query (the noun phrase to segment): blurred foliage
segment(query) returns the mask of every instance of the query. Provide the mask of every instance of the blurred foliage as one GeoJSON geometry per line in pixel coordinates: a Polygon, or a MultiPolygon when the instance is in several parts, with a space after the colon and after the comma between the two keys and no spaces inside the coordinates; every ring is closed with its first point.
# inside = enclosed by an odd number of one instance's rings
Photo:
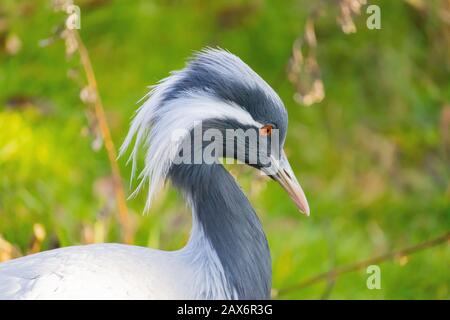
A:
{"type": "MultiPolygon", "coordinates": [[[[288,80],[286,69],[295,39],[303,34],[307,15],[314,9],[315,1],[235,0],[205,1],[162,0],[156,1],[83,0],[77,2],[81,8],[81,34],[90,52],[115,144],[120,145],[126,133],[138,99],[146,93],[146,87],[166,76],[170,70],[182,68],[186,57],[205,46],[220,46],[238,55],[274,87],[284,101],[289,113],[289,131],[286,145],[287,153],[309,199],[312,214],[309,219],[299,216],[294,206],[278,185],[257,177],[252,169],[239,166],[231,167],[260,216],[269,239],[273,260],[273,287],[282,288],[329,269],[438,236],[450,230],[450,4],[448,0],[368,1],[381,7],[382,30],[367,30],[365,8],[353,19],[358,32],[345,35],[337,23],[339,10],[333,1],[324,1],[328,8],[315,21],[317,44],[315,49],[325,91],[324,101],[309,107],[299,106],[294,100],[294,89],[288,80]]],[[[62,40],[43,48],[39,46],[65,18],[54,11],[50,1],[3,0],[0,4],[0,249],[0,260],[55,247],[104,241],[118,242],[122,241],[111,185],[110,168],[106,154],[92,130],[92,115],[80,99],[80,89],[85,82],[77,57],[66,58],[62,40]]],[[[365,269],[338,277],[327,298],[377,299],[422,298],[450,299],[450,252],[448,244],[382,264],[382,290],[367,290],[365,269]]],[[[145,199],[143,194],[128,202],[135,244],[170,250],[181,247],[187,240],[190,228],[190,213],[176,192],[167,188],[154,205],[149,215],[141,215],[145,199]]],[[[328,284],[324,282],[286,295],[281,298],[321,298],[328,284]]],[[[128,179],[131,169],[120,159],[122,175],[128,179]]]]}

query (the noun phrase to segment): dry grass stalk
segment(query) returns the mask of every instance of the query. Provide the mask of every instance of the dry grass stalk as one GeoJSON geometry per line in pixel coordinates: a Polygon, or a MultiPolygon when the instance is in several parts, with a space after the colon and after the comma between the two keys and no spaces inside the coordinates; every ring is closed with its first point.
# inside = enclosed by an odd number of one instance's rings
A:
{"type": "MultiPolygon", "coordinates": [[[[106,117],[103,104],[99,93],[97,81],[88,50],[83,42],[77,29],[69,28],[65,25],[57,30],[57,35],[64,39],[66,46],[66,55],[70,57],[77,52],[79,53],[81,65],[87,80],[87,86],[82,89],[80,93],[80,97],[82,101],[93,109],[95,116],[97,125],[106,149],[111,169],[116,201],[119,215],[119,220],[122,230],[124,243],[133,243],[133,234],[131,228],[125,194],[122,182],[122,178],[117,161],[117,152],[114,144],[106,117]]],[[[54,7],[55,11],[62,11],[66,12],[67,7],[73,4],[71,0],[54,0],[54,7]]],[[[52,38],[41,42],[42,45],[46,45],[52,42],[52,38]]]]}
{"type": "Polygon", "coordinates": [[[322,101],[324,97],[324,89],[322,79],[321,81],[320,68],[316,56],[316,49],[317,43],[314,26],[314,21],[312,17],[309,17],[306,22],[304,35],[296,39],[293,45],[292,54],[288,67],[288,80],[294,85],[296,93],[295,92],[294,98],[296,102],[302,105],[308,106],[322,101]]]}
{"type": "MultiPolygon", "coordinates": [[[[325,91],[316,52],[317,42],[315,31],[315,25],[316,21],[320,16],[325,6],[330,1],[320,0],[310,13],[306,21],[304,33],[299,36],[294,42],[292,50],[292,55],[288,64],[288,78],[295,89],[294,99],[299,105],[309,106],[322,101],[325,97],[325,91]]],[[[353,20],[354,16],[360,14],[362,6],[367,4],[367,0],[338,0],[337,3],[340,13],[337,19],[338,24],[340,25],[344,33],[351,33],[356,32],[356,27],[353,20]]]]}
{"type": "Polygon", "coordinates": [[[117,161],[117,152],[111,136],[110,130],[106,118],[103,105],[99,93],[96,79],[91,62],[88,51],[83,42],[79,34],[76,30],[73,30],[78,46],[78,51],[80,55],[81,62],[87,78],[88,85],[88,89],[91,93],[92,99],[87,101],[93,105],[100,130],[107,152],[112,171],[114,187],[119,214],[119,219],[123,229],[124,235],[124,241],[127,243],[132,243],[132,233],[131,233],[125,194],[122,183],[122,179],[117,161]]]}

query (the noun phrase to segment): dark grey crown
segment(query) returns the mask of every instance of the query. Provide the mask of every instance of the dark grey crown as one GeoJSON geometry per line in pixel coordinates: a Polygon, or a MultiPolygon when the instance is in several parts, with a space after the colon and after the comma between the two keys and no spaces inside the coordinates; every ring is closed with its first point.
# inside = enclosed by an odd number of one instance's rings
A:
{"type": "Polygon", "coordinates": [[[178,74],[180,78],[165,94],[163,100],[164,102],[181,97],[185,93],[191,91],[203,91],[221,99],[227,101],[232,102],[245,109],[258,122],[264,124],[270,123],[280,130],[280,136],[284,140],[287,129],[287,112],[280,98],[268,84],[246,64],[241,59],[227,51],[220,49],[207,48],[195,54],[193,58],[189,60],[187,66],[178,74]]]}

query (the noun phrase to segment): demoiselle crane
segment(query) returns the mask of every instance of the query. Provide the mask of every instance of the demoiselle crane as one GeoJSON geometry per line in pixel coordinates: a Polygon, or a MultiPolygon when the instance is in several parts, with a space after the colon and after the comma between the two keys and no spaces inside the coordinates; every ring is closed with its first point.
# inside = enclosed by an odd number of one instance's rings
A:
{"type": "Polygon", "coordinates": [[[287,112],[281,100],[271,87],[240,59],[227,51],[208,48],[194,55],[183,70],[175,72],[152,88],[134,117],[128,134],[121,149],[122,154],[133,144],[130,158],[135,173],[138,152],[142,147],[146,149],[145,162],[137,191],[149,184],[149,193],[146,208],[150,208],[151,200],[167,179],[184,195],[192,210],[192,231],[187,245],[178,251],[165,251],[121,244],[95,244],[55,249],[19,258],[0,264],[0,299],[269,299],[271,288],[271,259],[267,241],[257,215],[238,185],[221,163],[225,159],[233,159],[252,166],[280,183],[302,212],[309,215],[307,200],[282,150],[287,130],[287,112]],[[205,135],[211,129],[215,130],[212,162],[195,159],[197,153],[205,154],[213,139],[203,139],[196,144],[196,132],[205,135]],[[241,135],[256,131],[257,143],[250,143],[249,135],[241,135]]]}

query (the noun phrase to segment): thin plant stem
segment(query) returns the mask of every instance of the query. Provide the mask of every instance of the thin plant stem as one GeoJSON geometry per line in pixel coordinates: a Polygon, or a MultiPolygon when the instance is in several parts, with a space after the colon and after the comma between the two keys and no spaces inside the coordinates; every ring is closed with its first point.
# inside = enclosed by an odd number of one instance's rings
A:
{"type": "Polygon", "coordinates": [[[111,136],[111,133],[107,122],[103,105],[98,89],[98,87],[95,75],[89,55],[89,53],[77,30],[70,30],[73,32],[77,42],[82,66],[87,78],[88,88],[95,94],[95,98],[93,102],[95,113],[110,164],[113,178],[114,189],[117,206],[118,207],[119,219],[122,228],[123,236],[124,243],[132,243],[133,241],[132,233],[130,227],[128,209],[120,171],[117,161],[117,152],[111,136]]]}
{"type": "Polygon", "coordinates": [[[297,284],[277,290],[274,290],[274,297],[278,297],[293,292],[300,290],[325,280],[331,281],[343,274],[360,270],[370,265],[382,263],[386,261],[410,255],[430,248],[450,242],[450,232],[433,239],[425,241],[415,245],[398,250],[389,252],[388,253],[351,264],[335,268],[331,270],[311,277],[297,284]]]}

